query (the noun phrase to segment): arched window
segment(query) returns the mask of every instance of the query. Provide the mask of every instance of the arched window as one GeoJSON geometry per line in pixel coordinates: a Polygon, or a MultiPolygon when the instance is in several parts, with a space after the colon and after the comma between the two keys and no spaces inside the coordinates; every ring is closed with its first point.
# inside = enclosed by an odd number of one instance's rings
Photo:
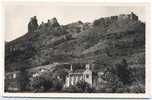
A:
{"type": "Polygon", "coordinates": [[[89,78],[89,74],[86,74],[86,78],[89,78]]]}

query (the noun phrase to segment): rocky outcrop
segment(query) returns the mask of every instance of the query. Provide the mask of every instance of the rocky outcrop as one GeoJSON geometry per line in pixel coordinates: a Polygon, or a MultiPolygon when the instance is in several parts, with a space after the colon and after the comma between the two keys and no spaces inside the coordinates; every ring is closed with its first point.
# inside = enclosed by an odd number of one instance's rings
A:
{"type": "Polygon", "coordinates": [[[47,22],[53,27],[59,27],[60,25],[55,17],[51,19],[50,22],[47,22]]]}

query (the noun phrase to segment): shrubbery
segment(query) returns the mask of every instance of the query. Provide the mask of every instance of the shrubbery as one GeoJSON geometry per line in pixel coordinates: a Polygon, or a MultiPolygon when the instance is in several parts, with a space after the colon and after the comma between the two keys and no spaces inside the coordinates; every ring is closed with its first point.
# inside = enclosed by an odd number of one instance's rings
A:
{"type": "Polygon", "coordinates": [[[88,83],[84,81],[81,81],[79,82],[75,85],[71,85],[70,87],[66,88],[63,90],[64,92],[75,93],[90,93],[95,92],[95,89],[94,88],[89,85],[91,84],[88,84],[88,83]]]}
{"type": "Polygon", "coordinates": [[[63,87],[64,83],[62,79],[60,79],[53,77],[50,75],[51,76],[47,75],[44,75],[42,76],[31,78],[31,84],[30,82],[31,86],[31,90],[35,92],[42,92],[57,91],[61,91],[63,87]]]}
{"type": "Polygon", "coordinates": [[[22,91],[27,91],[28,90],[27,87],[29,84],[29,76],[27,70],[26,72],[26,68],[22,67],[24,68],[20,68],[20,72],[18,76],[17,77],[17,84],[19,88],[19,89],[22,93],[22,91]]]}
{"type": "Polygon", "coordinates": [[[127,61],[124,59],[121,61],[122,62],[115,65],[116,67],[116,73],[120,81],[122,81],[124,85],[128,84],[128,86],[131,82],[131,75],[130,77],[131,73],[128,67],[127,61]]]}

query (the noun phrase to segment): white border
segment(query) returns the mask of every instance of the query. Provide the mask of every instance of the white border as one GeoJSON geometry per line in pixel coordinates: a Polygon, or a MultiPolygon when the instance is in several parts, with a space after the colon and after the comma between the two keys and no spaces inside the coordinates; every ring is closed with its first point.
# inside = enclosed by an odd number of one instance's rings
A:
{"type": "MultiPolygon", "coordinates": [[[[146,65],[145,63],[146,71],[146,93],[137,93],[139,94],[131,93],[5,93],[4,91],[4,34],[0,34],[2,35],[2,40],[0,41],[2,44],[1,46],[0,44],[0,48],[2,48],[1,52],[0,53],[2,54],[0,62],[3,67],[1,73],[2,78],[2,83],[3,85],[1,85],[2,94],[3,96],[12,97],[50,97],[67,98],[104,98],[102,97],[107,98],[149,98],[150,96],[150,68],[151,64],[150,59],[150,47],[148,46],[152,45],[150,43],[151,38],[150,37],[150,4],[146,3],[141,0],[136,0],[132,2],[131,1],[133,0],[127,0],[130,2],[122,2],[121,0],[117,2],[109,1],[111,2],[105,1],[104,2],[102,1],[97,0],[93,1],[89,0],[87,1],[88,2],[79,0],[77,3],[86,3],[90,2],[94,3],[98,3],[98,2],[105,6],[105,5],[109,5],[116,6],[121,4],[119,3],[123,3],[125,5],[129,5],[129,6],[137,4],[140,5],[141,2],[141,5],[146,5],[146,16],[147,14],[146,21],[146,65]],[[113,5],[114,4],[116,5],[113,5]]],[[[4,15],[3,8],[0,9],[2,12],[2,17],[0,18],[1,24],[1,33],[5,33],[4,28],[5,25],[4,21],[5,17],[4,15]]],[[[71,3],[74,1],[66,0],[52,0],[56,2],[64,2],[71,3]]],[[[36,0],[38,1],[33,0],[32,2],[38,2],[36,1],[45,2],[51,2],[47,0],[41,1],[43,0],[36,0]]],[[[19,0],[21,1],[23,1],[24,0],[19,0]]],[[[29,1],[30,3],[30,0],[26,0],[29,1]]],[[[9,0],[4,0],[7,1],[9,0]]]]}

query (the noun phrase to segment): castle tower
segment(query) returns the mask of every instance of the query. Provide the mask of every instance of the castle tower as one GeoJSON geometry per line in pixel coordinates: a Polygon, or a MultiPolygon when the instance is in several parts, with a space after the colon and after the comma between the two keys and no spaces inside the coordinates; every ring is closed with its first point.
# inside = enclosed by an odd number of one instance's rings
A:
{"type": "Polygon", "coordinates": [[[90,64],[86,64],[86,70],[90,70],[90,64]]]}
{"type": "Polygon", "coordinates": [[[86,66],[86,69],[83,73],[83,75],[85,82],[89,83],[92,87],[92,71],[90,69],[90,64],[86,64],[85,68],[86,66]]]}

